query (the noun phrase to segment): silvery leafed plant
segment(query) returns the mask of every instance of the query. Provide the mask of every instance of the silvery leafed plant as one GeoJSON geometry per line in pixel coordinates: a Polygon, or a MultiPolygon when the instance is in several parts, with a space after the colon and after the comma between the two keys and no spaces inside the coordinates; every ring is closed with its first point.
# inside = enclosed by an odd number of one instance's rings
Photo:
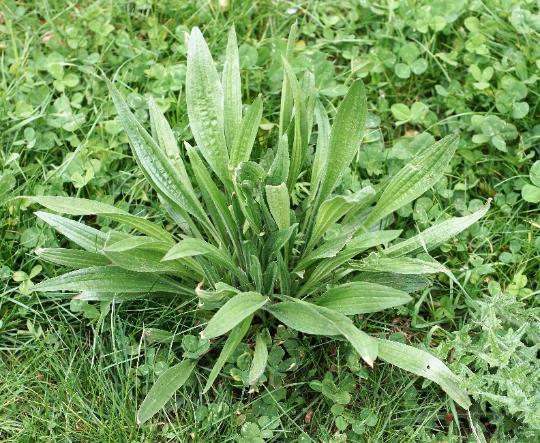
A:
{"type": "Polygon", "coordinates": [[[469,216],[447,219],[409,239],[400,240],[401,229],[384,230],[386,218],[421,195],[441,178],[456,149],[459,137],[452,134],[423,149],[381,188],[365,187],[355,192],[343,190],[342,178],[360,149],[366,121],[367,104],[363,83],[355,80],[337,109],[332,124],[316,93],[313,76],[307,72],[300,81],[289,64],[294,43],[294,28],[283,59],[283,82],[280,115],[272,149],[252,156],[264,106],[260,96],[248,106],[242,104],[238,50],[234,30],[230,32],[221,80],[201,32],[195,27],[189,35],[185,94],[193,144],[179,143],[155,102],[149,99],[150,133],[136,119],[113,84],[109,88],[135,158],[169,218],[168,228],[110,205],[84,199],[64,197],[35,197],[31,199],[52,211],[36,214],[79,247],[74,249],[50,248],[38,250],[42,259],[76,269],[33,286],[34,291],[67,291],[86,301],[123,301],[169,295],[200,324],[201,353],[191,353],[160,376],[138,410],[138,423],[145,422],[159,411],[201,363],[212,371],[199,370],[209,391],[227,360],[242,341],[255,344],[247,384],[258,385],[265,374],[268,352],[263,330],[273,331],[280,324],[304,333],[348,341],[370,368],[379,359],[436,382],[460,406],[468,408],[471,402],[456,376],[439,359],[415,347],[369,335],[357,327],[357,316],[409,303],[413,298],[408,294],[429,284],[428,274],[451,273],[435,260],[416,258],[467,228],[487,212],[488,204],[469,216]],[[57,214],[76,216],[99,216],[123,227],[122,231],[110,230],[106,232],[57,214]],[[295,192],[299,181],[309,182],[308,194],[295,192]],[[316,128],[314,155],[309,143],[316,128]]]}

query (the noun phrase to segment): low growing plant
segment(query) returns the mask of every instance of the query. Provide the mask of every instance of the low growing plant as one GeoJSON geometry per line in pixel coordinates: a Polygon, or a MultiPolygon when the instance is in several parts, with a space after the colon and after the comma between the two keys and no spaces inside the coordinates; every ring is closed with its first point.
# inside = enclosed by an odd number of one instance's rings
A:
{"type": "Polygon", "coordinates": [[[353,193],[341,186],[342,179],[359,150],[365,128],[367,105],[363,82],[354,81],[337,110],[332,124],[316,93],[313,76],[308,73],[299,80],[290,66],[295,31],[293,27],[283,60],[284,79],[275,148],[263,151],[256,141],[264,104],[259,96],[247,108],[242,105],[238,51],[235,33],[231,29],[221,80],[201,32],[195,27],[189,36],[186,81],[186,103],[195,146],[186,143],[181,151],[168,123],[152,98],[149,102],[151,134],[136,119],[115,87],[109,86],[122,125],[129,138],[133,154],[175,227],[171,230],[108,204],[84,199],[64,197],[30,197],[53,212],[77,216],[100,216],[132,229],[133,234],[112,230],[106,232],[50,212],[36,212],[39,217],[82,249],[47,248],[37,251],[43,260],[76,269],[32,286],[33,291],[76,291],[76,298],[88,301],[121,301],[173,293],[202,329],[199,340],[188,344],[183,361],[165,371],[150,389],[138,412],[137,421],[142,424],[160,410],[203,360],[212,366],[203,391],[209,391],[229,356],[243,340],[256,343],[246,383],[257,386],[264,374],[268,357],[266,334],[280,324],[304,333],[347,340],[370,368],[378,358],[437,383],[457,403],[467,409],[471,404],[457,377],[439,359],[418,348],[366,334],[355,325],[355,316],[401,305],[413,300],[408,293],[428,284],[426,275],[450,271],[434,260],[416,257],[414,253],[428,251],[467,228],[487,212],[489,203],[471,215],[447,219],[411,238],[396,242],[402,231],[384,229],[393,213],[420,196],[441,178],[458,145],[458,135],[450,135],[427,147],[379,189],[367,186],[353,193]],[[315,121],[317,130],[315,153],[310,155],[310,141],[315,121]],[[209,350],[221,350],[214,362],[209,350]]]}

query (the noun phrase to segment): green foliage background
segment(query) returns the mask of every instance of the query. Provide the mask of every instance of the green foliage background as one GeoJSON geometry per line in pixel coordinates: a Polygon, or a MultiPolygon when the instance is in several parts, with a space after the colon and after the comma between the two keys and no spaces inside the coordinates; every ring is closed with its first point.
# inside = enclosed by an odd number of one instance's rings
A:
{"type": "MultiPolygon", "coordinates": [[[[534,441],[540,437],[540,393],[538,297],[539,261],[539,149],[540,14],[534,1],[423,1],[314,1],[293,3],[282,1],[231,2],[225,11],[215,2],[144,1],[46,2],[4,1],[0,7],[0,128],[0,379],[0,439],[7,441],[185,441],[186,434],[196,441],[301,441],[476,441],[476,437],[494,441],[534,441]],[[135,166],[101,74],[122,83],[128,104],[141,121],[147,121],[145,96],[154,96],[180,140],[191,139],[183,97],[186,58],[185,31],[199,25],[214,54],[224,54],[228,27],[235,25],[239,42],[245,102],[264,95],[266,121],[258,132],[258,150],[268,149],[279,106],[282,53],[289,28],[296,19],[301,27],[293,67],[297,73],[310,69],[326,107],[332,110],[354,79],[363,78],[368,92],[368,135],[346,183],[352,188],[367,182],[377,183],[394,173],[428,140],[458,129],[462,139],[450,174],[413,205],[400,210],[395,222],[413,234],[447,213],[463,215],[479,208],[487,198],[494,198],[489,216],[440,249],[436,257],[450,267],[476,303],[467,303],[443,276],[414,302],[375,319],[403,340],[421,341],[464,377],[475,402],[469,423],[437,389],[389,367],[368,372],[345,347],[329,348],[322,342],[309,342],[285,329],[274,341],[269,353],[273,380],[258,394],[242,390],[242,373],[249,369],[250,348],[241,348],[226,368],[231,378],[218,397],[179,394],[175,402],[182,414],[172,414],[140,430],[135,426],[135,408],[155,377],[176,361],[173,352],[157,340],[141,340],[142,329],[183,330],[174,307],[152,302],[111,307],[43,298],[29,293],[29,285],[57,272],[52,266],[40,264],[32,252],[38,247],[59,245],[57,235],[34,217],[28,204],[9,199],[18,195],[68,195],[98,199],[144,215],[156,202],[135,166]]],[[[188,340],[181,346],[194,352],[188,340]]]]}

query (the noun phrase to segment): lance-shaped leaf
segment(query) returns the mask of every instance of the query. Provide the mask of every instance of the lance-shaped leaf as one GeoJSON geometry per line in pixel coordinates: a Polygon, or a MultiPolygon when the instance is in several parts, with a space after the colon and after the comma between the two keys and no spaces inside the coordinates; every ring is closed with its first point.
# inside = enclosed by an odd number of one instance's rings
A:
{"type": "Polygon", "coordinates": [[[301,171],[306,154],[308,143],[307,137],[308,129],[307,103],[297,78],[290,64],[284,58],[283,63],[285,74],[292,92],[294,107],[294,123],[292,144],[290,158],[289,174],[287,184],[289,190],[292,190],[301,171]]]}
{"type": "Polygon", "coordinates": [[[409,293],[418,292],[428,287],[431,283],[430,278],[425,274],[400,274],[388,272],[359,272],[354,275],[353,280],[355,281],[368,282],[387,286],[409,293]]]}
{"type": "Polygon", "coordinates": [[[255,292],[246,292],[238,294],[226,302],[214,315],[210,320],[205,328],[201,333],[201,337],[211,339],[224,334],[233,328],[246,318],[258,310],[269,301],[268,297],[263,296],[255,292]]]}
{"type": "Polygon", "coordinates": [[[35,250],[35,254],[41,259],[51,263],[74,268],[83,268],[95,266],[101,266],[109,264],[110,262],[104,255],[96,253],[81,250],[60,248],[39,248],[35,250]]]}
{"type": "Polygon", "coordinates": [[[211,261],[220,266],[227,268],[234,272],[238,272],[238,268],[234,264],[234,263],[227,254],[213,245],[201,239],[189,238],[185,238],[171,248],[169,250],[162,259],[164,261],[183,259],[199,256],[207,256],[211,261]]]}
{"type": "Polygon", "coordinates": [[[268,350],[262,333],[257,334],[255,347],[254,354],[250,369],[248,379],[248,383],[253,386],[257,381],[264,373],[267,364],[268,356],[268,350]]]}
{"type": "Polygon", "coordinates": [[[186,143],[184,143],[191,163],[192,170],[209,213],[214,225],[218,229],[221,236],[221,242],[226,243],[227,236],[239,251],[237,236],[237,227],[228,208],[225,196],[212,179],[210,174],[195,148],[186,143]]]}
{"type": "Polygon", "coordinates": [[[242,118],[242,109],[241,86],[239,57],[237,41],[235,30],[233,25],[229,30],[225,61],[222,74],[222,78],[224,101],[224,126],[227,145],[231,147],[240,130],[242,118]]]}
{"type": "Polygon", "coordinates": [[[355,193],[344,196],[337,196],[324,201],[319,207],[315,221],[315,225],[308,244],[307,250],[310,250],[322,236],[326,233],[328,229],[350,210],[364,207],[369,203],[374,191],[372,187],[367,187],[355,193]]]}
{"type": "Polygon", "coordinates": [[[158,292],[181,293],[193,294],[193,292],[170,279],[156,275],[139,273],[130,271],[114,266],[96,266],[73,271],[44,281],[37,284],[32,287],[33,291],[47,292],[56,291],[85,291],[129,293],[134,292],[158,292]]]}
{"type": "Polygon", "coordinates": [[[251,154],[258,130],[262,115],[263,109],[263,103],[261,98],[259,95],[250,106],[248,109],[234,140],[230,154],[230,166],[234,169],[239,163],[250,160],[251,154]]]}
{"type": "Polygon", "coordinates": [[[55,214],[40,211],[36,211],[35,214],[60,233],[84,249],[91,252],[100,252],[104,245],[108,235],[96,229],[90,227],[83,224],[55,214]]]}
{"type": "Polygon", "coordinates": [[[328,154],[329,150],[330,134],[331,129],[329,119],[326,111],[321,102],[317,100],[315,107],[315,115],[318,131],[316,148],[311,171],[311,190],[310,197],[314,198],[325,170],[327,163],[328,154]]]}
{"type": "Polygon", "coordinates": [[[121,302],[135,300],[139,299],[143,299],[147,297],[147,293],[125,293],[103,292],[98,292],[90,290],[85,290],[74,296],[73,295],[73,300],[91,301],[108,302],[121,302]]]}
{"type": "Polygon", "coordinates": [[[264,244],[262,254],[263,262],[266,262],[272,259],[291,238],[296,229],[298,225],[296,223],[286,229],[277,231],[272,233],[268,238],[264,244]]]}
{"type": "Polygon", "coordinates": [[[455,401],[462,407],[466,409],[470,407],[471,403],[466,391],[461,387],[463,383],[458,377],[454,375],[442,361],[428,353],[417,348],[393,341],[381,339],[379,339],[379,357],[384,360],[400,368],[426,378],[436,383],[455,401]]]}
{"type": "Polygon", "coordinates": [[[350,282],[332,288],[320,297],[316,299],[316,304],[330,309],[345,315],[353,315],[376,312],[386,309],[404,304],[409,302],[411,298],[406,292],[382,285],[366,282],[350,282]]]}
{"type": "Polygon", "coordinates": [[[265,188],[268,205],[273,218],[280,230],[284,230],[288,228],[290,224],[290,205],[288,189],[284,182],[281,185],[275,186],[267,185],[265,188]]]}
{"type": "Polygon", "coordinates": [[[367,101],[364,86],[361,80],[357,80],[353,84],[340,104],[332,126],[329,143],[327,157],[318,197],[319,201],[324,201],[327,197],[339,183],[343,175],[361,146],[365,126],[367,111],[367,101]]]}
{"type": "Polygon", "coordinates": [[[237,348],[249,329],[253,316],[252,314],[232,329],[226,341],[218,358],[211,371],[205,386],[203,390],[203,394],[207,392],[211,387],[228,359],[237,348]]]}
{"type": "Polygon", "coordinates": [[[318,307],[319,311],[334,324],[340,333],[342,335],[347,339],[365,362],[371,367],[372,367],[378,353],[378,347],[377,340],[359,329],[355,326],[351,319],[340,313],[323,307],[318,307]]]}
{"type": "Polygon", "coordinates": [[[75,215],[99,215],[129,226],[147,235],[170,243],[173,241],[171,234],[159,226],[141,217],[133,215],[114,206],[107,204],[87,199],[70,197],[56,196],[33,196],[31,197],[25,197],[51,210],[62,214],[75,215]]]}
{"type": "Polygon", "coordinates": [[[268,173],[267,183],[270,185],[278,185],[282,183],[286,182],[288,176],[290,163],[288,147],[288,138],[286,133],[280,137],[276,151],[274,159],[268,173]]]}
{"type": "Polygon", "coordinates": [[[191,185],[186,186],[175,164],[171,161],[163,150],[137,120],[118,91],[113,85],[108,85],[121,123],[129,139],[134,156],[149,183],[154,189],[168,204],[181,210],[186,211],[205,224],[210,224],[205,212],[199,201],[193,198],[191,191],[191,185]]]}
{"type": "Polygon", "coordinates": [[[184,385],[188,379],[196,365],[196,360],[189,360],[187,359],[163,372],[147,394],[137,413],[137,423],[140,425],[147,421],[161,409],[169,401],[176,391],[184,385]]]}
{"type": "Polygon", "coordinates": [[[228,168],[229,161],[224,131],[224,97],[221,83],[213,60],[207,45],[199,29],[195,26],[189,35],[188,46],[186,80],[186,101],[190,127],[197,145],[207,162],[222,182],[226,184],[230,183],[228,168]]]}
{"type": "Polygon", "coordinates": [[[461,217],[454,217],[436,224],[413,237],[391,246],[385,249],[381,254],[388,257],[397,257],[415,252],[420,249],[429,250],[434,248],[450,239],[466,229],[477,221],[486,214],[490,206],[490,199],[486,204],[472,214],[461,217]]]}
{"type": "MultiPolygon", "coordinates": [[[[347,246],[334,257],[331,257],[318,263],[306,282],[299,291],[297,295],[302,296],[306,294],[323,280],[329,276],[336,269],[357,255],[369,248],[392,241],[400,235],[401,230],[390,230],[386,231],[379,231],[363,233],[358,235],[348,242],[347,246]]],[[[312,251],[315,253],[323,246],[312,251]]],[[[306,258],[306,260],[312,255],[310,254],[306,258]]]]}
{"type": "Polygon", "coordinates": [[[390,181],[379,198],[375,207],[366,220],[364,226],[370,226],[398,209],[414,200],[428,190],[444,175],[444,171],[450,162],[457,148],[458,140],[458,135],[450,135],[429,147],[424,149],[398,172],[390,181]]]}
{"type": "MultiPolygon", "coordinates": [[[[153,97],[148,98],[148,107],[152,132],[152,136],[167,156],[176,166],[182,178],[188,178],[184,163],[181,156],[176,138],[171,128],[164,115],[158,106],[153,97]]],[[[190,186],[189,179],[188,179],[186,185],[190,186]]]]}
{"type": "Polygon", "coordinates": [[[426,274],[443,273],[448,274],[450,271],[443,265],[433,260],[429,261],[415,258],[405,257],[400,257],[392,258],[380,256],[371,256],[363,261],[351,262],[350,267],[353,269],[370,272],[389,272],[399,274],[426,274]]]}
{"type": "Polygon", "coordinates": [[[203,278],[203,273],[198,264],[194,260],[186,261],[181,264],[177,261],[171,262],[163,262],[162,259],[165,253],[169,250],[170,246],[168,242],[159,241],[150,237],[138,236],[136,237],[129,237],[116,242],[109,240],[104,247],[103,252],[115,265],[127,270],[146,273],[151,272],[171,273],[195,280],[199,280],[203,278]]]}
{"type": "MultiPolygon", "coordinates": [[[[293,95],[287,74],[283,78],[281,100],[280,108],[279,129],[280,136],[286,133],[292,118],[293,106],[293,95]]],[[[297,23],[294,23],[291,27],[288,38],[284,60],[291,62],[293,57],[293,53],[296,42],[298,27],[297,23]]]]}
{"type": "Polygon", "coordinates": [[[352,344],[355,349],[371,367],[377,356],[377,341],[354,326],[353,322],[346,316],[332,310],[306,302],[299,300],[289,302],[283,302],[272,305],[265,309],[287,326],[291,328],[307,334],[331,336],[338,335],[342,335],[352,344]]]}
{"type": "Polygon", "coordinates": [[[265,308],[269,312],[283,324],[293,329],[306,334],[329,336],[339,335],[341,333],[332,322],[316,309],[315,305],[309,303],[298,301],[288,301],[274,304],[265,308]]]}

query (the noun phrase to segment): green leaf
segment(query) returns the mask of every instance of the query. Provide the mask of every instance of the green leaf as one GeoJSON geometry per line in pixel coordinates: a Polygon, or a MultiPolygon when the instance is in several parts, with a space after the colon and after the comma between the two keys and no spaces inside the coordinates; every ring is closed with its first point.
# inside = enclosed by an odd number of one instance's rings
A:
{"type": "Polygon", "coordinates": [[[270,185],[278,185],[282,183],[286,182],[289,172],[290,161],[289,157],[288,144],[288,138],[285,133],[279,140],[277,150],[272,164],[269,170],[268,174],[267,183],[270,185]]]}
{"type": "MultiPolygon", "coordinates": [[[[321,261],[312,272],[307,281],[302,287],[298,294],[300,296],[306,294],[313,288],[317,286],[320,281],[327,277],[336,269],[357,255],[369,248],[389,242],[399,236],[402,230],[389,230],[387,231],[378,231],[359,234],[351,240],[347,237],[337,241],[333,240],[340,249],[339,253],[334,257],[321,261]],[[347,244],[346,248],[341,250],[340,244],[344,239],[347,244]]],[[[302,269],[301,265],[305,265],[305,261],[307,261],[323,247],[324,245],[315,250],[299,263],[298,268],[302,269]]],[[[332,243],[333,239],[327,242],[332,243]]]]}
{"type": "Polygon", "coordinates": [[[355,281],[369,282],[387,286],[409,293],[421,291],[429,286],[431,282],[429,278],[421,274],[401,274],[386,272],[359,272],[361,273],[356,273],[353,279],[355,281]]]}
{"type": "Polygon", "coordinates": [[[361,146],[366,121],[367,109],[367,101],[364,86],[361,80],[357,80],[353,84],[339,106],[333,124],[330,135],[327,159],[319,192],[319,201],[324,201],[337,185],[361,146]]]}
{"type": "Polygon", "coordinates": [[[86,251],[60,248],[40,248],[35,250],[35,254],[41,259],[55,264],[79,269],[89,267],[106,265],[110,263],[106,257],[101,254],[86,251]]]}
{"type": "Polygon", "coordinates": [[[461,217],[455,217],[436,224],[413,237],[391,246],[382,251],[381,254],[388,257],[397,257],[411,253],[421,249],[428,251],[447,241],[466,229],[477,221],[486,214],[490,207],[491,198],[484,206],[473,213],[469,215],[461,217]]]}
{"type": "Polygon", "coordinates": [[[333,323],[327,318],[312,304],[300,301],[282,302],[264,308],[285,325],[293,329],[306,334],[329,336],[339,335],[340,332],[333,323]]]}
{"type": "Polygon", "coordinates": [[[263,109],[263,103],[261,98],[259,95],[248,109],[244,118],[241,123],[241,126],[232,145],[232,149],[230,155],[230,165],[233,169],[240,163],[250,159],[251,154],[258,130],[262,115],[263,109]]]}
{"type": "Polygon", "coordinates": [[[397,63],[395,66],[394,70],[397,76],[402,79],[406,79],[410,77],[411,73],[411,69],[410,68],[407,64],[403,63],[397,63]]]}
{"type": "Polygon", "coordinates": [[[173,163],[156,142],[140,124],[130,110],[128,106],[116,88],[110,84],[109,88],[121,123],[129,139],[131,148],[135,158],[149,183],[160,196],[172,207],[188,212],[207,226],[210,224],[203,207],[193,193],[191,186],[188,182],[184,183],[183,178],[177,167],[177,163],[173,163]]]}
{"type": "Polygon", "coordinates": [[[279,229],[284,230],[290,226],[290,205],[288,189],[284,182],[282,184],[275,186],[268,185],[265,187],[267,200],[270,211],[279,229]]]}
{"type": "Polygon", "coordinates": [[[229,161],[224,132],[224,97],[221,83],[213,60],[207,45],[199,29],[195,26],[189,36],[188,45],[186,81],[186,101],[190,127],[199,149],[212,169],[224,184],[230,184],[228,168],[229,161]]]}
{"type": "Polygon", "coordinates": [[[355,209],[365,207],[370,201],[372,194],[372,188],[367,187],[353,194],[343,196],[341,195],[331,198],[323,202],[319,207],[315,221],[315,225],[308,243],[306,250],[310,250],[317,242],[328,230],[333,225],[338,221],[353,208],[355,209]]]}
{"type": "Polygon", "coordinates": [[[256,339],[256,343],[252,362],[249,373],[248,380],[249,385],[254,385],[257,381],[264,373],[267,364],[268,356],[268,352],[266,344],[263,337],[262,333],[258,333],[256,339]]]}
{"type": "Polygon", "coordinates": [[[540,159],[533,164],[533,165],[530,170],[529,175],[531,181],[535,186],[540,187],[540,159]]]}
{"type": "Polygon", "coordinates": [[[467,409],[472,405],[466,391],[460,386],[464,383],[452,373],[442,361],[428,353],[411,346],[388,340],[379,339],[378,342],[379,357],[384,360],[400,368],[426,378],[436,383],[455,401],[463,408],[467,409]]]}
{"type": "Polygon", "coordinates": [[[458,135],[449,135],[433,145],[423,150],[397,173],[393,176],[381,195],[375,207],[365,222],[365,226],[371,226],[383,218],[405,205],[414,200],[433,186],[444,175],[444,171],[450,162],[456,150],[458,142],[458,135]]]}
{"type": "Polygon", "coordinates": [[[40,211],[36,211],[35,214],[60,233],[84,249],[91,252],[100,252],[104,245],[108,235],[96,229],[87,226],[83,224],[63,217],[58,215],[40,211]]]}
{"type": "Polygon", "coordinates": [[[111,302],[119,302],[135,300],[139,299],[143,299],[147,297],[147,293],[125,293],[103,292],[98,292],[90,290],[85,290],[76,295],[71,299],[75,300],[88,301],[111,302]]]}
{"type": "Polygon", "coordinates": [[[157,413],[171,398],[177,390],[185,384],[196,365],[196,360],[186,360],[166,370],[158,379],[154,384],[146,396],[137,413],[137,423],[140,425],[144,423],[157,413]]]}
{"type": "Polygon", "coordinates": [[[353,315],[376,312],[408,303],[412,299],[407,293],[387,286],[366,282],[350,282],[330,289],[315,301],[317,305],[325,307],[345,315],[353,315]]]}
{"type": "Polygon", "coordinates": [[[446,267],[435,261],[427,261],[415,258],[405,257],[398,257],[394,258],[374,256],[370,256],[367,260],[351,263],[351,268],[371,272],[389,272],[399,274],[422,274],[445,273],[449,273],[449,271],[446,267]]]}
{"type": "Polygon", "coordinates": [[[87,199],[58,196],[34,196],[30,197],[24,197],[45,207],[53,211],[64,214],[73,215],[100,215],[121,223],[125,224],[145,234],[170,243],[173,241],[171,234],[159,226],[141,217],[132,215],[114,206],[107,204],[87,199]]]}
{"type": "Polygon", "coordinates": [[[410,108],[406,105],[401,103],[397,103],[391,106],[391,111],[394,116],[398,121],[400,123],[406,122],[410,120],[411,118],[411,112],[410,108]]]}
{"type": "Polygon", "coordinates": [[[122,214],[126,212],[111,205],[92,200],[80,198],[57,196],[31,196],[29,197],[24,197],[45,207],[51,210],[62,214],[75,215],[89,215],[112,214],[118,213],[122,214]]]}
{"type": "Polygon", "coordinates": [[[253,318],[253,315],[250,315],[238,325],[233,328],[226,341],[218,358],[211,371],[205,386],[203,390],[203,394],[207,392],[210,389],[226,362],[236,349],[246,334],[253,318]]]}
{"type": "Polygon", "coordinates": [[[349,318],[339,313],[323,307],[299,300],[289,302],[283,302],[272,305],[266,308],[271,314],[288,327],[299,331],[308,334],[329,336],[342,335],[352,344],[355,349],[371,367],[377,356],[377,341],[358,329],[349,318]]]}
{"type": "Polygon", "coordinates": [[[272,259],[291,238],[292,235],[295,231],[298,225],[295,223],[284,230],[280,230],[272,232],[264,244],[262,253],[263,261],[267,262],[272,259]]]}
{"type": "Polygon", "coordinates": [[[311,176],[310,197],[315,197],[327,164],[327,160],[329,151],[330,135],[331,128],[327,112],[321,102],[317,100],[315,108],[315,116],[318,128],[317,143],[311,171],[311,176]]]}
{"type": "Polygon", "coordinates": [[[323,243],[300,260],[294,269],[294,272],[299,272],[307,268],[317,261],[324,259],[335,257],[345,246],[350,240],[352,236],[352,232],[348,232],[343,235],[331,238],[323,243]]]}
{"type": "MultiPolygon", "coordinates": [[[[292,119],[293,109],[293,95],[288,76],[284,74],[283,79],[280,108],[279,129],[279,135],[281,136],[286,133],[287,130],[292,119]]],[[[285,60],[290,63],[292,60],[294,47],[295,47],[298,30],[298,26],[297,23],[293,23],[289,33],[285,55],[285,60]]]]}
{"type": "Polygon", "coordinates": [[[210,339],[222,335],[230,330],[246,318],[255,312],[267,303],[269,299],[256,292],[245,292],[238,294],[226,302],[214,315],[210,320],[205,328],[201,333],[201,337],[210,339]]]}
{"type": "Polygon", "coordinates": [[[530,184],[525,184],[522,189],[521,191],[523,199],[528,202],[533,203],[539,203],[540,201],[540,187],[535,186],[530,184]]]}
{"type": "Polygon", "coordinates": [[[193,292],[170,279],[156,275],[139,273],[130,271],[114,266],[96,266],[70,272],[57,277],[46,280],[37,284],[32,287],[33,291],[47,292],[56,291],[84,291],[129,293],[134,292],[157,292],[184,293],[193,294],[193,292]]]}
{"type": "Polygon", "coordinates": [[[289,174],[287,182],[288,189],[292,190],[301,171],[303,163],[305,159],[307,147],[307,127],[308,123],[307,118],[307,104],[304,99],[304,94],[296,76],[291,66],[288,61],[284,58],[283,65],[285,76],[288,80],[288,84],[292,92],[294,107],[294,123],[292,144],[290,156],[289,174]]]}
{"type": "Polygon", "coordinates": [[[223,68],[222,77],[224,104],[224,127],[226,140],[229,147],[233,146],[233,142],[240,131],[242,118],[242,108],[241,85],[239,57],[236,34],[233,25],[229,30],[225,61],[223,68]]]}
{"type": "Polygon", "coordinates": [[[162,262],[163,255],[170,249],[170,243],[157,240],[150,237],[136,236],[138,237],[130,237],[117,241],[108,240],[103,250],[103,252],[115,265],[128,270],[137,272],[148,273],[157,272],[178,274],[188,279],[199,280],[203,278],[203,273],[199,266],[194,262],[185,263],[190,269],[190,271],[184,266],[177,262],[162,262]]]}
{"type": "Polygon", "coordinates": [[[227,235],[231,241],[239,249],[237,238],[237,227],[227,206],[227,202],[225,196],[212,179],[209,172],[200,157],[196,149],[187,144],[185,144],[191,164],[192,170],[209,213],[215,226],[217,227],[221,235],[221,242],[226,243],[227,235]]]}
{"type": "Polygon", "coordinates": [[[351,344],[365,362],[372,368],[378,353],[378,345],[376,340],[356,327],[351,319],[340,313],[323,307],[318,307],[319,311],[334,324],[336,328],[351,344]]]}
{"type": "Polygon", "coordinates": [[[189,238],[185,238],[168,250],[162,261],[175,260],[182,258],[212,254],[210,255],[218,256],[222,254],[219,249],[201,239],[189,238]]]}
{"type": "Polygon", "coordinates": [[[183,178],[187,178],[187,175],[183,161],[180,155],[179,147],[174,134],[164,115],[158,106],[153,97],[149,97],[148,102],[148,107],[152,132],[152,136],[157,142],[160,147],[167,156],[175,165],[183,178]]]}

